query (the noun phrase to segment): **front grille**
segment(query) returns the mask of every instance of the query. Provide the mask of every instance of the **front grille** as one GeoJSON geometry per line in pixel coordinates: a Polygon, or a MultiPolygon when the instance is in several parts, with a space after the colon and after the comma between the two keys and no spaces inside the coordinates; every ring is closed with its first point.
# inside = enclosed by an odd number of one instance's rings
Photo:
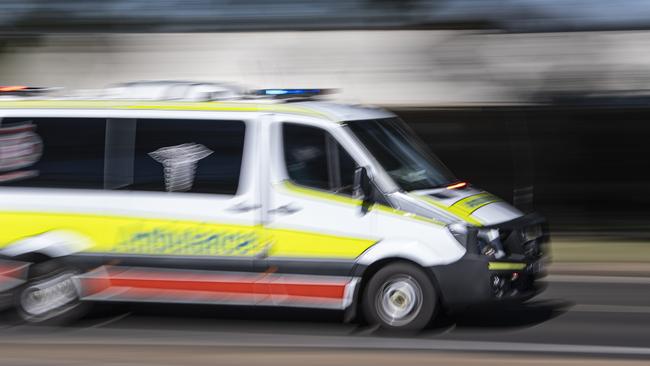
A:
{"type": "Polygon", "coordinates": [[[538,258],[542,256],[541,249],[541,247],[537,240],[531,240],[533,241],[526,242],[522,244],[523,248],[524,256],[527,258],[534,259],[538,258]]]}
{"type": "Polygon", "coordinates": [[[480,230],[499,229],[499,241],[508,259],[518,261],[533,262],[543,257],[546,253],[546,249],[549,241],[548,226],[544,218],[536,214],[528,214],[509,221],[500,223],[496,225],[486,226],[480,230]]]}
{"type": "Polygon", "coordinates": [[[526,240],[524,233],[525,227],[513,229],[504,229],[500,231],[501,242],[502,242],[507,255],[516,255],[521,256],[529,260],[534,260],[539,258],[543,255],[542,250],[542,242],[545,237],[541,236],[533,240],[526,240]]]}

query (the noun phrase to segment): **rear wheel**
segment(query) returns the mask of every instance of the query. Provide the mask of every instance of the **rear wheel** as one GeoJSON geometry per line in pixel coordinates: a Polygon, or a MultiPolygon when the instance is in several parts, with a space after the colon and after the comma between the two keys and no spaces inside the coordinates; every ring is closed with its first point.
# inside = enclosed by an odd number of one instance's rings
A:
{"type": "Polygon", "coordinates": [[[362,301],[362,309],[366,319],[371,324],[376,324],[385,329],[400,330],[420,330],[427,326],[435,314],[438,301],[435,289],[431,280],[423,270],[413,265],[406,263],[393,263],[379,270],[370,280],[364,290],[362,301]]]}
{"type": "Polygon", "coordinates": [[[74,282],[75,276],[81,272],[73,268],[65,266],[55,260],[50,260],[34,264],[30,267],[28,281],[14,292],[14,308],[19,321],[35,324],[56,324],[69,322],[77,319],[85,313],[86,305],[80,302],[77,290],[74,282]]]}

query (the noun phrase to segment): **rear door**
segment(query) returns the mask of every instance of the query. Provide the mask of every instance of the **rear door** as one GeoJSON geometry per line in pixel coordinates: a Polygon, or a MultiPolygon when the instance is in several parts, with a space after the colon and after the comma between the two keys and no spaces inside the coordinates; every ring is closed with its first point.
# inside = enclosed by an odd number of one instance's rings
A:
{"type": "Polygon", "coordinates": [[[360,199],[353,197],[354,174],[358,164],[337,137],[339,126],[332,123],[332,129],[296,122],[275,123],[271,131],[273,145],[271,181],[269,192],[269,207],[266,228],[271,241],[267,259],[267,271],[273,274],[268,289],[273,302],[280,305],[344,308],[349,304],[350,297],[357,281],[351,275],[356,258],[378,240],[371,235],[373,213],[361,214],[360,199]]]}

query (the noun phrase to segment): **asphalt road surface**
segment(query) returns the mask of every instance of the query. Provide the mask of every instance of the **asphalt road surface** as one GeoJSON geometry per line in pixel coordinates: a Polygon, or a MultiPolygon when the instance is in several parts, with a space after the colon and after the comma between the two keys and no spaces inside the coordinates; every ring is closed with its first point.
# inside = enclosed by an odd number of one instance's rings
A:
{"type": "Polygon", "coordinates": [[[88,317],[66,327],[32,327],[3,323],[0,332],[0,365],[68,365],[81,364],[118,365],[260,364],[273,365],[303,364],[322,365],[346,363],[382,365],[408,362],[412,364],[542,364],[650,364],[650,277],[558,276],[549,276],[549,286],[545,293],[524,306],[479,307],[454,316],[443,317],[429,330],[415,334],[387,334],[371,328],[341,322],[342,316],[339,312],[287,309],[236,307],[137,305],[119,304],[98,306],[88,317]]]}

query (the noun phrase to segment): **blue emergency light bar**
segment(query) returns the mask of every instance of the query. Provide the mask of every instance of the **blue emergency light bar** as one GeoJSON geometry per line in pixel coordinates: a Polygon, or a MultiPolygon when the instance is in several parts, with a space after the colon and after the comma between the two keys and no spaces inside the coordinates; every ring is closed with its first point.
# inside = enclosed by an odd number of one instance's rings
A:
{"type": "Polygon", "coordinates": [[[310,97],[332,93],[332,89],[260,89],[254,91],[254,94],[262,96],[269,96],[285,98],[291,98],[310,97]]]}

